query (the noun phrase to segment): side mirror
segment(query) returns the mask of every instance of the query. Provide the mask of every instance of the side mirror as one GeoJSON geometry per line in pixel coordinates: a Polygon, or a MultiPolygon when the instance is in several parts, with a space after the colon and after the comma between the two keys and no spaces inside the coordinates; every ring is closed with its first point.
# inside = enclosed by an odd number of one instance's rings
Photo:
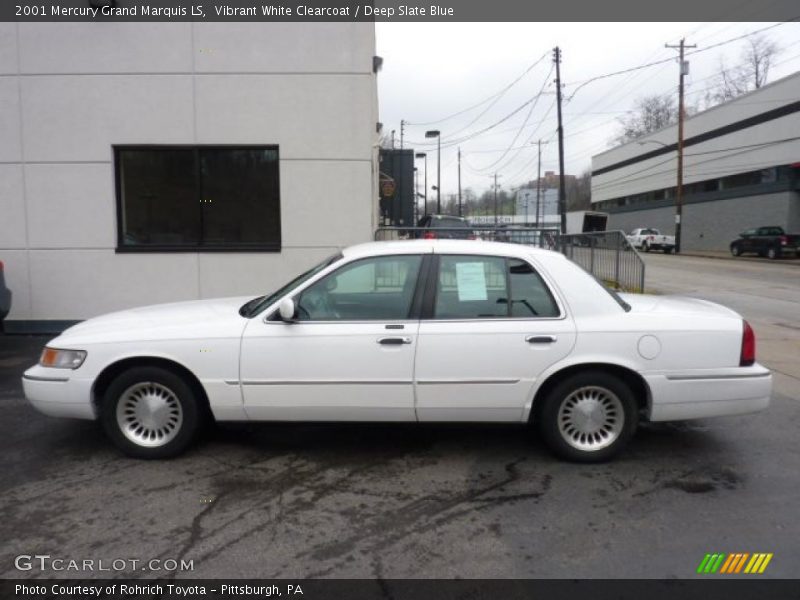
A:
{"type": "Polygon", "coordinates": [[[286,298],[280,302],[278,311],[281,318],[284,322],[294,322],[296,315],[296,306],[292,298],[286,298]]]}

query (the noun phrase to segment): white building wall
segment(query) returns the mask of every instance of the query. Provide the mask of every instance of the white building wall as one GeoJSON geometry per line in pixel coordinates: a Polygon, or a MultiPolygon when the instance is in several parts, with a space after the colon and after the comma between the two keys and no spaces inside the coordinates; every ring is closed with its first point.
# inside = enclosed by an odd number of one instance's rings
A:
{"type": "Polygon", "coordinates": [[[295,273],[344,246],[370,239],[377,218],[375,152],[378,95],[371,62],[376,50],[372,23],[153,23],[147,25],[121,23],[0,23],[0,207],[0,259],[5,263],[6,283],[14,294],[9,320],[83,319],[108,311],[144,304],[226,295],[261,294],[283,283],[295,273]],[[278,253],[115,253],[117,224],[112,144],[278,144],[280,161],[282,251],[278,253]]]}
{"type": "MultiPolygon", "coordinates": [[[[800,113],[796,112],[785,116],[686,147],[684,158],[684,184],[691,183],[778,165],[797,162],[800,151],[800,140],[796,139],[779,143],[775,143],[788,138],[796,138],[800,129],[800,113]]],[[[684,140],[695,136],[800,100],[800,72],[686,119],[685,123],[684,140]]],[[[598,175],[592,175],[592,203],[647,191],[676,186],[676,152],[672,151],[598,175]]],[[[592,160],[592,172],[677,142],[677,124],[594,156],[592,160]]]]}

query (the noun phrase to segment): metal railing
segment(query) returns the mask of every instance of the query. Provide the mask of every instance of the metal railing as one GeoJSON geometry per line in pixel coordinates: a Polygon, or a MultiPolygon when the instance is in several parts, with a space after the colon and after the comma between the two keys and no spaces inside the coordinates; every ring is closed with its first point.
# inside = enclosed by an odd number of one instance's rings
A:
{"type": "Polygon", "coordinates": [[[561,235],[557,229],[547,229],[518,226],[498,226],[472,225],[468,228],[382,227],[376,230],[374,237],[375,241],[384,241],[410,239],[468,239],[523,244],[560,252],[611,287],[628,292],[644,292],[645,264],[637,250],[633,248],[622,231],[591,232],[561,235]]]}
{"type": "Polygon", "coordinates": [[[560,235],[556,236],[555,243],[559,251],[608,285],[627,292],[644,292],[645,264],[638,251],[629,243],[623,231],[605,231],[560,235]]]}

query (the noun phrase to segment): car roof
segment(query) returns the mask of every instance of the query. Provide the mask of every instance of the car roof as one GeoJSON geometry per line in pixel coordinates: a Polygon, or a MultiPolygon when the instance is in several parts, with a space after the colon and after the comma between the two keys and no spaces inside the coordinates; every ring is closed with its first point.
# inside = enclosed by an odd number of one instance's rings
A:
{"type": "Polygon", "coordinates": [[[429,240],[406,240],[373,242],[361,244],[349,247],[343,250],[343,256],[347,258],[364,257],[378,255],[422,253],[500,255],[504,256],[521,257],[541,255],[554,255],[564,257],[559,253],[527,245],[476,240],[459,240],[455,239],[429,240]]]}

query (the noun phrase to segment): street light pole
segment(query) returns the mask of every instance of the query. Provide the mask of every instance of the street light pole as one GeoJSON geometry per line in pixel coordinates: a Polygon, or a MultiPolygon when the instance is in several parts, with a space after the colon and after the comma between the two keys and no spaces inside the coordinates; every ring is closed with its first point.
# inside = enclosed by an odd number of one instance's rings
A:
{"type": "Polygon", "coordinates": [[[462,213],[462,201],[461,178],[461,151],[459,146],[458,151],[458,213],[459,217],[463,216],[462,213]]]}
{"type": "Polygon", "coordinates": [[[437,204],[437,214],[441,214],[441,178],[440,180],[441,172],[441,135],[439,130],[430,130],[425,133],[425,138],[437,138],[437,204]]]}

